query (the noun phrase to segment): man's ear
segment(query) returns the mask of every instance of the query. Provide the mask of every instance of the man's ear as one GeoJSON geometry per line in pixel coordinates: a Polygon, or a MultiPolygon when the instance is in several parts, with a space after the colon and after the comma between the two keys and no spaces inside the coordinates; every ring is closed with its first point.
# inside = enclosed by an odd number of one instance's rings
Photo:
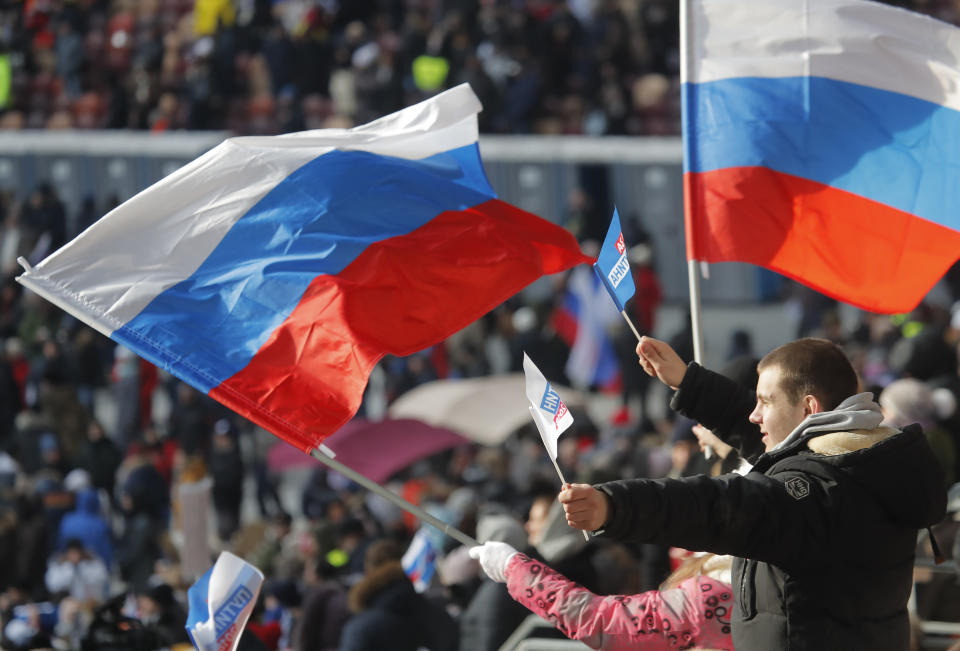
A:
{"type": "Polygon", "coordinates": [[[807,394],[802,399],[805,415],[809,415],[825,411],[822,407],[821,403],[817,397],[811,394],[807,394]]]}

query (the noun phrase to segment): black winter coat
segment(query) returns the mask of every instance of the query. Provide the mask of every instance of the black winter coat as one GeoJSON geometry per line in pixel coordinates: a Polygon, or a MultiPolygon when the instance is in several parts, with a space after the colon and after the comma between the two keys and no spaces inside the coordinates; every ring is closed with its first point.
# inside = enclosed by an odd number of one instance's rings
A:
{"type": "Polygon", "coordinates": [[[944,477],[919,426],[874,431],[870,447],[817,454],[815,440],[841,444],[852,437],[849,433],[809,432],[778,451],[755,456],[762,448],[759,429],[746,419],[754,406],[754,395],[725,378],[692,363],[671,403],[674,408],[715,431],[722,439],[738,443],[742,455],[756,461],[753,470],[744,476],[692,477],[674,480],[625,480],[596,486],[609,496],[612,509],[603,533],[620,539],[659,543],[736,556],[733,568],[734,608],[730,616],[734,643],[738,651],[805,650],[907,650],[909,643],[909,623],[906,605],[910,593],[917,530],[939,522],[945,511],[944,477]]]}
{"type": "Polygon", "coordinates": [[[434,651],[456,651],[458,638],[456,624],[443,608],[417,593],[398,561],[386,563],[367,573],[361,581],[351,588],[349,595],[349,606],[356,614],[345,624],[340,640],[340,651],[413,651],[424,648],[434,651]]]}

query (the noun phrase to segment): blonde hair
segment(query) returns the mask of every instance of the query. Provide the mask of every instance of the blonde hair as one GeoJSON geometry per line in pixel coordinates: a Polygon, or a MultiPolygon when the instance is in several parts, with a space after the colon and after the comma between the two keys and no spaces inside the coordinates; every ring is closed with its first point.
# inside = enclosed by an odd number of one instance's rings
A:
{"type": "Polygon", "coordinates": [[[702,555],[690,557],[684,560],[678,568],[668,576],[660,586],[660,590],[665,590],[676,588],[681,582],[704,573],[703,569],[706,564],[717,555],[709,552],[702,555]]]}

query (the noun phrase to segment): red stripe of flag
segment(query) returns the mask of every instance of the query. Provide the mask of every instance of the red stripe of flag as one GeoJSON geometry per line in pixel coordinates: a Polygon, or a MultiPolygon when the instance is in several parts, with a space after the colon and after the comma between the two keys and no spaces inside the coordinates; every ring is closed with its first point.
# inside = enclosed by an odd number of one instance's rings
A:
{"type": "Polygon", "coordinates": [[[761,265],[798,280],[823,293],[870,311],[887,313],[910,312],[960,256],[960,232],[851,193],[816,182],[758,167],[740,167],[684,175],[688,258],[708,262],[738,261],[761,265]],[[692,216],[690,205],[698,206],[698,213],[692,216]]]}
{"type": "Polygon", "coordinates": [[[593,260],[583,255],[572,235],[558,226],[496,199],[463,211],[445,212],[410,234],[375,243],[339,274],[316,277],[289,318],[272,334],[247,367],[211,391],[213,397],[307,452],[350,418],[359,407],[369,373],[383,354],[408,355],[442,340],[503,302],[541,275],[559,272],[593,260]]]}

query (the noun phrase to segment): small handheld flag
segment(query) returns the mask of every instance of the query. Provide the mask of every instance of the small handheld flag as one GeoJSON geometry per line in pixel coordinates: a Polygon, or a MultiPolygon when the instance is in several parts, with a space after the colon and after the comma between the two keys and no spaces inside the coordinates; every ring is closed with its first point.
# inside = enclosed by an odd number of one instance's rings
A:
{"type": "Polygon", "coordinates": [[[404,571],[413,584],[417,592],[422,593],[428,588],[436,570],[436,564],[437,554],[428,532],[422,526],[414,536],[408,548],[400,560],[404,571]]]}
{"type": "Polygon", "coordinates": [[[254,566],[229,552],[222,552],[213,566],[188,589],[189,612],[186,624],[186,629],[197,651],[234,651],[239,643],[240,636],[256,602],[259,591],[264,579],[262,572],[254,566]]]}
{"type": "Polygon", "coordinates": [[[560,434],[573,424],[573,417],[557,393],[528,356],[524,354],[523,365],[525,376],[526,395],[531,405],[530,409],[539,430],[545,446],[552,459],[557,459],[557,444],[560,434]]]}
{"type": "Polygon", "coordinates": [[[625,310],[625,303],[635,294],[635,287],[626,251],[626,245],[623,235],[618,212],[615,207],[610,225],[596,262],[593,266],[595,271],[602,280],[608,292],[620,311],[625,310]]]}
{"type": "MultiPolygon", "coordinates": [[[[528,408],[562,484],[567,483],[557,462],[559,436],[572,425],[574,419],[560,397],[529,357],[524,353],[523,363],[526,395],[530,404],[528,408]]],[[[589,535],[584,531],[584,538],[589,541],[589,535]]]]}
{"type": "Polygon", "coordinates": [[[639,341],[640,335],[626,314],[625,309],[626,302],[634,296],[636,290],[627,255],[627,249],[621,226],[618,211],[614,208],[613,216],[597,260],[593,266],[594,271],[602,281],[607,291],[639,341]]]}

